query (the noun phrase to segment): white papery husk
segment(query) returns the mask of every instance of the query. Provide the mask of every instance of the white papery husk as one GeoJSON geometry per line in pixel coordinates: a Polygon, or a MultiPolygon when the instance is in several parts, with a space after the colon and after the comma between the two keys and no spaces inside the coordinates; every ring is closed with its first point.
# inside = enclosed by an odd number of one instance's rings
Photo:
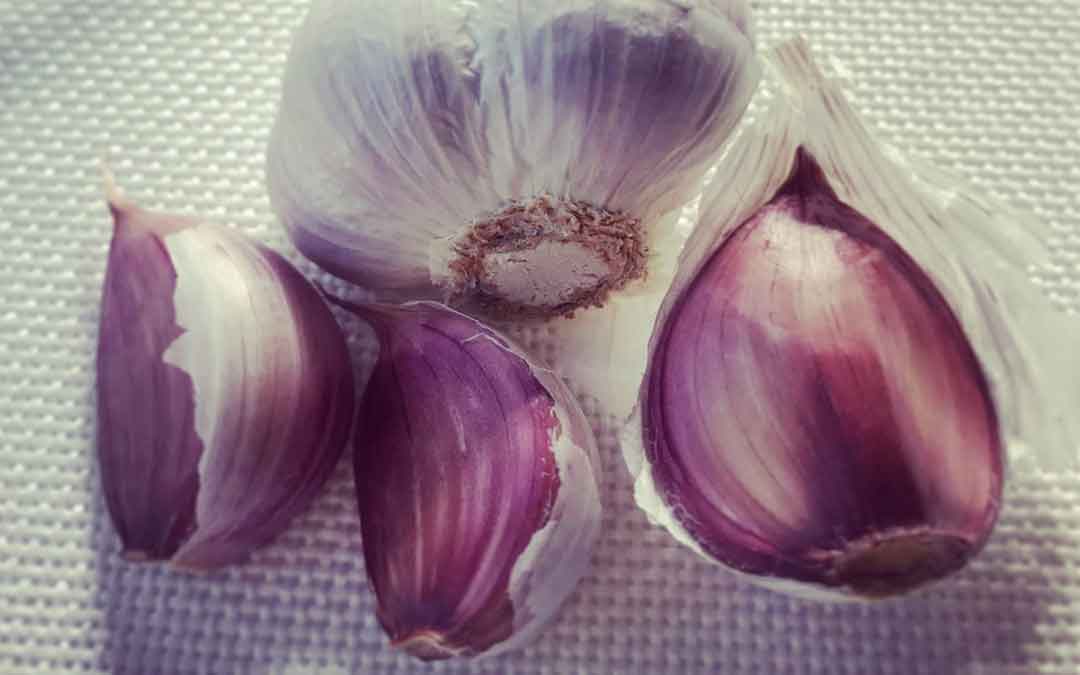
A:
{"type": "Polygon", "coordinates": [[[618,314],[652,317],[667,287],[684,232],[676,233],[679,210],[700,191],[703,176],[738,122],[756,86],[759,69],[750,37],[748,4],[741,0],[563,0],[529,3],[506,0],[410,0],[390,5],[362,0],[317,0],[295,38],[284,80],[282,101],[268,151],[268,180],[272,202],[300,250],[330,272],[375,290],[382,299],[449,299],[454,282],[448,269],[456,244],[474,224],[514,202],[543,195],[584,203],[639,219],[648,253],[646,276],[609,295],[605,305],[552,320],[548,326],[567,347],[560,351],[567,374],[589,384],[603,382],[592,393],[612,402],[611,410],[625,417],[637,388],[628,380],[612,388],[604,380],[624,337],[609,330],[618,314]],[[642,76],[640,69],[654,63],[676,63],[677,77],[642,76]]]}

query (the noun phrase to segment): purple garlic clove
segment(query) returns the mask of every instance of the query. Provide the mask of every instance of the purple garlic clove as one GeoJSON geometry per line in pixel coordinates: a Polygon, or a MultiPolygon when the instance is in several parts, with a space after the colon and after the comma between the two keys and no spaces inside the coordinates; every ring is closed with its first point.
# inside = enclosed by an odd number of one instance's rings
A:
{"type": "Polygon", "coordinates": [[[347,444],[354,399],[351,369],[343,336],[319,293],[282,256],[234,231],[194,220],[148,212],[126,201],[112,187],[109,201],[115,225],[104,286],[97,360],[98,450],[105,501],[128,560],[165,560],[180,568],[206,570],[245,561],[253,550],[275,538],[318,494],[347,444]]]}
{"type": "Polygon", "coordinates": [[[415,303],[403,306],[353,305],[347,306],[375,328],[381,352],[361,404],[356,430],[354,464],[366,569],[378,602],[378,619],[395,646],[425,661],[500,652],[526,645],[540,632],[586,571],[600,523],[599,492],[595,472],[599,468],[594,438],[579,406],[560,380],[538,367],[504,337],[472,319],[435,303],[415,303]]]}
{"type": "Polygon", "coordinates": [[[960,569],[985,544],[997,517],[1002,493],[1003,445],[990,386],[959,320],[931,279],[883,230],[837,198],[811,155],[800,150],[791,175],[770,202],[729,236],[674,301],[656,338],[640,410],[641,431],[652,482],[672,518],[669,527],[705,556],[742,572],[780,582],[791,581],[864,597],[900,593],[960,569]]]}
{"type": "Polygon", "coordinates": [[[1052,308],[1027,272],[1044,259],[1049,229],[921,161],[913,161],[878,141],[847,100],[840,83],[818,66],[805,39],[780,44],[768,58],[775,97],[753,122],[744,127],[721,158],[651,334],[648,363],[634,416],[624,429],[624,455],[635,480],[635,499],[652,520],[696,552],[773,588],[818,597],[875,597],[900,593],[948,575],[966,564],[987,542],[1001,506],[1004,454],[1045,469],[1075,465],[1080,387],[1072,345],[1078,324],[1052,308]]]}

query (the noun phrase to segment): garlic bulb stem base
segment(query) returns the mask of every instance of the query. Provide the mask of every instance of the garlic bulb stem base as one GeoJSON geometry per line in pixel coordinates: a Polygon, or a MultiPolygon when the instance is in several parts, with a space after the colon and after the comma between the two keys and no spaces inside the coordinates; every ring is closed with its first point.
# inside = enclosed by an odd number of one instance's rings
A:
{"type": "Polygon", "coordinates": [[[644,276],[647,258],[641,221],[628,215],[600,208],[584,202],[542,195],[525,201],[516,201],[500,211],[475,223],[454,247],[456,258],[450,262],[452,292],[456,303],[495,318],[545,318],[568,315],[579,309],[603,305],[609,294],[644,276]]]}
{"type": "MultiPolygon", "coordinates": [[[[625,280],[639,277],[644,266],[642,241],[654,242],[668,234],[665,216],[691,200],[749,103],[761,74],[750,29],[750,1],[738,0],[508,2],[504,0],[323,0],[314,3],[295,35],[282,80],[280,105],[267,150],[267,179],[271,202],[301,253],[331,273],[372,290],[384,301],[409,299],[476,300],[469,311],[494,319],[512,316],[569,316],[575,308],[611,303],[625,280]],[[497,279],[492,297],[473,292],[487,281],[483,256],[464,251],[457,272],[449,267],[469,229],[510,207],[537,202],[543,194],[570,201],[560,213],[585,203],[586,224],[604,209],[634,217],[628,242],[623,227],[615,237],[571,250],[577,258],[562,265],[566,283],[516,284],[509,294],[497,279]]],[[[534,249],[515,236],[502,241],[501,252],[534,249]]],[[[543,231],[542,239],[566,242],[543,231]]]]}
{"type": "Polygon", "coordinates": [[[923,528],[891,532],[885,535],[877,534],[853,542],[832,561],[832,575],[837,584],[849,587],[865,598],[886,597],[900,594],[941,578],[959,569],[972,557],[974,545],[971,540],[959,535],[923,528]]]}
{"type": "Polygon", "coordinates": [[[447,642],[440,633],[433,631],[418,631],[403,638],[392,640],[391,647],[398,649],[424,661],[436,661],[448,659],[463,654],[464,650],[455,648],[447,642]]]}

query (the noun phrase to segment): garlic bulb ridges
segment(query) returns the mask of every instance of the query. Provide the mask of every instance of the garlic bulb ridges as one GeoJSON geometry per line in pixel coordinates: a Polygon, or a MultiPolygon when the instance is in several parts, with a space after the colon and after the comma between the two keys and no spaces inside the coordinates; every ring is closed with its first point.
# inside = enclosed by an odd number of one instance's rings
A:
{"type": "Polygon", "coordinates": [[[301,252],[332,273],[376,290],[388,298],[439,298],[497,318],[568,316],[577,309],[604,305],[610,296],[634,287],[646,277],[650,246],[665,234],[663,215],[678,208],[697,192],[711,158],[735,127],[757,82],[758,70],[749,33],[749,7],[744,1],[574,0],[534,3],[499,0],[409,0],[389,6],[369,0],[325,0],[315,3],[295,38],[284,78],[281,103],[268,150],[268,181],[273,203],[301,252]]]}

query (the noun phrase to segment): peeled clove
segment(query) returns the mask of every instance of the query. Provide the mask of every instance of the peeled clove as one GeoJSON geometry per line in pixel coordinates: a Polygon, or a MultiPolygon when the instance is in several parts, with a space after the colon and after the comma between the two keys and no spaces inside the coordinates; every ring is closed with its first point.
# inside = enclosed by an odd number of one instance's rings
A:
{"type": "Polygon", "coordinates": [[[124,199],[110,182],[109,199],[114,225],[103,292],[97,362],[98,452],[105,502],[129,560],[164,560],[181,569],[207,570],[245,561],[255,549],[269,542],[311,503],[329,476],[347,443],[354,403],[352,372],[343,336],[321,295],[280,255],[233,230],[196,220],[146,211],[124,199]]]}
{"type": "Polygon", "coordinates": [[[355,433],[354,467],[366,570],[377,600],[377,617],[395,646],[423,660],[499,653],[525,645],[540,632],[585,573],[600,524],[599,490],[595,474],[599,467],[594,438],[578,404],[560,380],[536,365],[506,338],[474,320],[436,303],[414,303],[402,306],[374,304],[344,305],[373,327],[380,345],[379,356],[363,398],[355,433]]]}
{"type": "Polygon", "coordinates": [[[780,47],[772,59],[784,89],[776,106],[742,134],[723,159],[656,325],[638,408],[626,431],[624,450],[635,479],[635,497],[653,520],[698,553],[772,587],[815,596],[874,597],[901,594],[962,568],[985,545],[1000,511],[1006,446],[1041,439],[1075,449],[1057,411],[1077,401],[1075,383],[1031,376],[1048,373],[1044,354],[1030,347],[1056,319],[1023,274],[1039,248],[1032,236],[1003,221],[1005,212],[919,165],[898,166],[861,125],[839,90],[816,66],[804,41],[780,47]]]}

